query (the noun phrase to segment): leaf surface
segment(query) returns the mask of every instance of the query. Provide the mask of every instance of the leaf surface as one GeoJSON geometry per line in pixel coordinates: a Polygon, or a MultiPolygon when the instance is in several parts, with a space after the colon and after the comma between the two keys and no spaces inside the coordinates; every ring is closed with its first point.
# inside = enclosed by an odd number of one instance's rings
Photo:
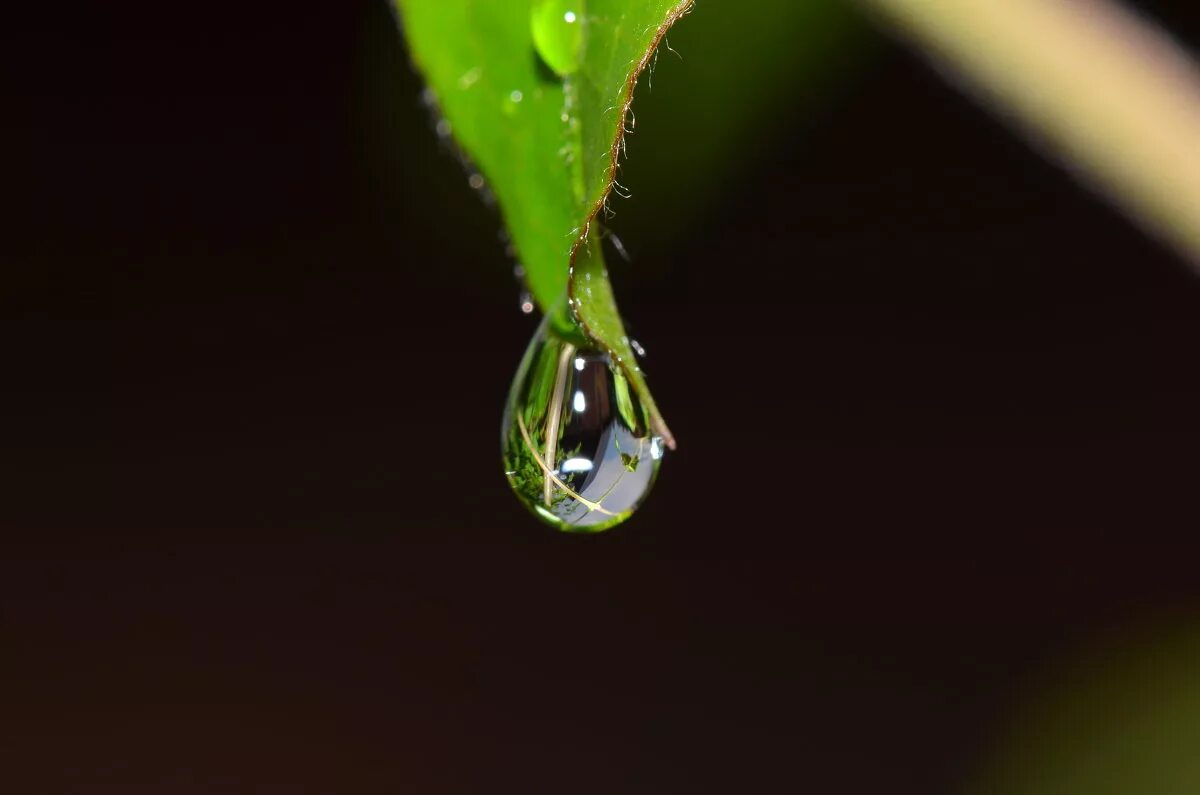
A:
{"type": "Polygon", "coordinates": [[[570,309],[586,335],[612,355],[649,409],[656,431],[672,447],[675,443],[654,403],[624,331],[600,249],[598,219],[612,189],[626,126],[634,124],[628,112],[638,75],[646,67],[669,27],[691,8],[692,0],[396,0],[414,61],[423,72],[445,122],[441,129],[453,136],[483,178],[471,181],[495,195],[533,297],[547,314],[570,309]]]}

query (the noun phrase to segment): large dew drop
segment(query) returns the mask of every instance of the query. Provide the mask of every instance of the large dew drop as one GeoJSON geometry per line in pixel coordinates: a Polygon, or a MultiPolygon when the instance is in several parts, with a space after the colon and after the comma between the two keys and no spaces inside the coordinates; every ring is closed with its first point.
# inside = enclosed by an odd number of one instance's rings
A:
{"type": "Polygon", "coordinates": [[[578,70],[583,50],[583,0],[535,0],[531,10],[531,30],[535,47],[540,56],[550,69],[563,78],[578,70]]]}
{"type": "Polygon", "coordinates": [[[516,375],[505,412],[502,435],[505,475],[520,500],[542,520],[566,532],[599,532],[627,520],[647,494],[656,478],[664,448],[663,440],[649,432],[649,416],[625,377],[605,352],[589,346],[576,334],[571,339],[557,332],[549,315],[535,334],[516,375]]]}

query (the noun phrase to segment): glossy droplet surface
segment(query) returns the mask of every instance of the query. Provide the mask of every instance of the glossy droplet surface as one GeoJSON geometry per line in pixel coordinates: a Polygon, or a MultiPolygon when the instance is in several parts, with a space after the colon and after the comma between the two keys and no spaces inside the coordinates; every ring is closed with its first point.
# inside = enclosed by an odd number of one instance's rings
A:
{"type": "Polygon", "coordinates": [[[583,0],[535,0],[531,10],[531,30],[535,47],[542,60],[558,75],[564,77],[578,70],[583,50],[583,0]]]}
{"type": "Polygon", "coordinates": [[[567,532],[599,532],[626,520],[646,496],[656,478],[664,450],[664,442],[649,431],[649,416],[628,382],[606,352],[590,347],[578,334],[567,337],[556,332],[550,319],[545,319],[534,336],[517,373],[504,415],[502,435],[504,472],[517,497],[542,520],[567,532]]]}

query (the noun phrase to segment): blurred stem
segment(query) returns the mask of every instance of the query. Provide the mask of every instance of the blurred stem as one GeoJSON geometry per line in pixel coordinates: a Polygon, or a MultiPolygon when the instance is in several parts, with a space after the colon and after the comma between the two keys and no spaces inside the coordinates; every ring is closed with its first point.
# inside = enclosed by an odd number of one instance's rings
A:
{"type": "Polygon", "coordinates": [[[1151,22],[1108,0],[861,0],[898,25],[904,33],[993,101],[1000,113],[1014,118],[1148,229],[1172,245],[1200,268],[1200,68],[1177,43],[1151,22]]]}

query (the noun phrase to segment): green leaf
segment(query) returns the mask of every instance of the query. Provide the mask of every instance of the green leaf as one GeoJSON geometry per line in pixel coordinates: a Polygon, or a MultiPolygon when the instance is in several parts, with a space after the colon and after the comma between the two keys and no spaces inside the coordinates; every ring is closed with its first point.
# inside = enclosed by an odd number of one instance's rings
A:
{"type": "Polygon", "coordinates": [[[545,313],[570,310],[586,335],[612,355],[650,412],[655,431],[673,448],[674,441],[654,403],[624,331],[598,243],[598,220],[612,189],[626,125],[634,123],[628,113],[637,79],[670,26],[691,8],[692,0],[396,0],[414,60],[424,73],[446,123],[465,154],[480,171],[497,200],[533,296],[545,313]]]}
{"type": "Polygon", "coordinates": [[[1062,661],[1038,669],[1036,677],[1028,677],[1027,693],[1004,710],[1006,730],[997,732],[974,777],[977,782],[958,790],[976,795],[1123,795],[1127,793],[1163,795],[1189,795],[1200,791],[1200,687],[1197,663],[1200,658],[1200,632],[1192,617],[1177,623],[1168,613],[1147,623],[1118,625],[1116,630],[1092,641],[1062,661]]]}

